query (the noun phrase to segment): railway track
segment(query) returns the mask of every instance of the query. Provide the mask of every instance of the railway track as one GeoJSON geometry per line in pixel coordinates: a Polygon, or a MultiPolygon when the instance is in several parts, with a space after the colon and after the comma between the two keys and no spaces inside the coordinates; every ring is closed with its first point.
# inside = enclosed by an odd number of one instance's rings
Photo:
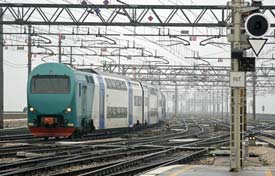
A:
{"type": "Polygon", "coordinates": [[[267,143],[269,146],[275,148],[275,136],[267,133],[260,133],[260,134],[256,136],[256,139],[259,141],[267,143]]]}
{"type": "Polygon", "coordinates": [[[40,158],[36,158],[24,161],[20,161],[13,163],[8,164],[0,165],[0,170],[1,170],[0,174],[3,176],[10,175],[24,175],[37,172],[42,173],[45,171],[54,169],[58,170],[58,169],[66,167],[75,166],[76,164],[91,163],[95,162],[99,163],[105,161],[117,159],[137,156],[156,152],[160,149],[150,149],[126,148],[128,149],[118,148],[120,149],[109,150],[105,150],[97,152],[90,152],[88,151],[79,153],[63,155],[59,156],[54,156],[40,158]],[[14,169],[14,171],[10,172],[10,169],[14,169]]]}
{"type": "MultiPolygon", "coordinates": [[[[89,140],[104,139],[118,137],[124,136],[122,135],[126,133],[128,134],[132,134],[146,129],[153,129],[162,128],[160,127],[164,124],[163,123],[159,123],[157,124],[145,126],[137,129],[130,129],[124,128],[126,129],[112,130],[113,131],[107,130],[98,130],[94,132],[85,135],[81,138],[75,138],[72,140],[77,141],[89,140]]],[[[36,137],[32,136],[27,128],[15,128],[13,129],[6,129],[0,130],[0,145],[1,143],[14,142],[20,142],[18,143],[25,142],[41,142],[45,141],[44,138],[36,137]]],[[[71,141],[71,139],[63,138],[59,139],[56,140],[60,141],[61,140],[64,141],[71,141]]],[[[50,141],[56,141],[55,137],[54,139],[50,139],[50,141]]]]}
{"type": "Polygon", "coordinates": [[[22,134],[29,133],[29,130],[25,127],[21,127],[19,128],[14,128],[0,129],[0,137],[14,134],[22,134]]]}
{"type": "Polygon", "coordinates": [[[54,175],[134,175],[157,167],[171,164],[182,163],[197,159],[208,151],[209,146],[222,143],[223,136],[209,137],[204,137],[195,142],[184,144],[179,143],[175,145],[169,145],[169,141],[172,139],[196,137],[197,138],[206,132],[204,128],[198,124],[191,121],[187,122],[181,121],[173,126],[179,130],[171,130],[153,137],[141,137],[135,133],[135,135],[116,141],[108,139],[102,143],[102,140],[89,142],[85,138],[72,141],[62,140],[58,142],[54,141],[47,141],[51,143],[29,143],[16,146],[0,147],[0,157],[5,158],[5,157],[16,158],[20,152],[26,153],[26,158],[22,158],[18,161],[8,162],[3,162],[0,165],[0,175],[54,175]],[[62,145],[58,143],[63,143],[62,145]]]}

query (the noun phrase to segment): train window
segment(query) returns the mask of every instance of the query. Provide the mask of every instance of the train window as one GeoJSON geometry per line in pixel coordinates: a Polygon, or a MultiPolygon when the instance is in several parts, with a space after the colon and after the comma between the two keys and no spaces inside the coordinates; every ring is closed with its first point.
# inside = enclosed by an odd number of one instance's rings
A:
{"type": "Polygon", "coordinates": [[[127,117],[127,108],[123,108],[125,109],[124,116],[126,119],[127,117]]]}
{"type": "Polygon", "coordinates": [[[121,89],[121,86],[120,81],[116,81],[116,89],[121,89]]]}
{"type": "Polygon", "coordinates": [[[93,77],[91,76],[89,76],[90,83],[94,83],[93,77]]]}
{"type": "Polygon", "coordinates": [[[79,96],[81,96],[81,84],[79,84],[79,96]]]}
{"type": "Polygon", "coordinates": [[[113,114],[112,107],[107,107],[107,118],[112,118],[113,116],[113,114]]]}
{"type": "Polygon", "coordinates": [[[126,118],[127,114],[126,113],[126,108],[121,108],[121,112],[122,110],[121,114],[121,118],[126,118]]]}
{"type": "Polygon", "coordinates": [[[115,81],[116,80],[110,80],[111,85],[110,86],[111,89],[115,89],[116,86],[115,81]]]}
{"type": "Polygon", "coordinates": [[[107,88],[111,88],[110,85],[111,85],[111,81],[109,79],[105,79],[107,86],[107,88]]]}
{"type": "Polygon", "coordinates": [[[107,107],[107,118],[127,118],[127,108],[125,107],[107,107]]]}
{"type": "Polygon", "coordinates": [[[88,77],[89,76],[85,76],[87,83],[90,83],[90,81],[88,77]]]}
{"type": "Polygon", "coordinates": [[[113,108],[113,113],[115,118],[117,115],[117,108],[113,108]]]}
{"type": "Polygon", "coordinates": [[[38,76],[34,76],[31,81],[31,93],[38,94],[58,94],[58,93],[62,94],[66,94],[70,92],[70,80],[68,76],[60,75],[36,75],[38,76]]]}
{"type": "Polygon", "coordinates": [[[125,82],[125,81],[111,79],[105,78],[106,84],[107,84],[107,88],[111,89],[126,90],[127,90],[127,88],[125,82]]]}
{"type": "Polygon", "coordinates": [[[141,106],[142,104],[142,97],[140,96],[135,96],[134,99],[134,105],[137,106],[141,106]]]}
{"type": "Polygon", "coordinates": [[[117,110],[117,117],[115,118],[121,118],[123,111],[122,113],[122,108],[118,107],[117,110]]]}

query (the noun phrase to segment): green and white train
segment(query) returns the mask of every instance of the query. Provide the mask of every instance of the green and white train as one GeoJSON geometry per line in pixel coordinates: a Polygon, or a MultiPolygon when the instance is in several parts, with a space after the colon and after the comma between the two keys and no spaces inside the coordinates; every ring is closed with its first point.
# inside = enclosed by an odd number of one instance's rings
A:
{"type": "Polygon", "coordinates": [[[136,126],[148,124],[155,124],[164,119],[166,115],[166,103],[165,98],[158,88],[151,85],[145,84],[137,80],[130,79],[115,75],[107,75],[94,70],[87,72],[76,70],[64,64],[52,63],[46,63],[38,66],[31,72],[28,82],[27,87],[28,115],[28,125],[29,129],[34,136],[45,137],[68,137],[76,134],[80,135],[98,129],[126,128],[136,126]]]}

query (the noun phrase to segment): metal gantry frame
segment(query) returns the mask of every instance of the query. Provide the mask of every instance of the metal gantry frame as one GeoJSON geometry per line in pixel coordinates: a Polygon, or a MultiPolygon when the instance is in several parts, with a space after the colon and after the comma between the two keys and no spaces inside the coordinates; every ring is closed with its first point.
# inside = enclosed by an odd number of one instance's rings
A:
{"type": "MultiPolygon", "coordinates": [[[[11,19],[4,19],[2,24],[15,24],[24,25],[28,24],[33,25],[56,25],[97,26],[150,26],[148,27],[156,26],[179,27],[226,27],[231,26],[231,22],[232,14],[230,5],[113,5],[91,4],[84,5],[78,4],[29,4],[19,3],[15,4],[11,3],[1,3],[0,6],[3,10],[0,16],[9,16],[11,19]],[[208,18],[210,14],[212,16],[213,22],[203,21],[208,18]],[[190,10],[194,10],[195,15],[189,12],[190,10]],[[69,18],[66,20],[62,19],[65,16],[69,18]],[[150,16],[152,17],[150,21],[150,16]]],[[[274,6],[262,6],[261,9],[264,13],[270,13],[275,19],[274,6]]],[[[274,20],[271,19],[272,25],[270,26],[275,27],[274,20]]]]}

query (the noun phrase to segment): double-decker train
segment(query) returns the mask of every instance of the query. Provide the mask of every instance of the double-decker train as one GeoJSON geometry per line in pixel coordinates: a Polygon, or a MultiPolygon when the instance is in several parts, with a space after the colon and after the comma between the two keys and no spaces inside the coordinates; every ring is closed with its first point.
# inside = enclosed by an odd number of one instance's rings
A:
{"type": "Polygon", "coordinates": [[[69,137],[73,135],[80,135],[98,129],[103,129],[124,128],[148,124],[155,124],[164,119],[166,115],[166,101],[164,96],[159,89],[151,85],[146,84],[139,81],[117,75],[110,75],[93,70],[86,72],[76,70],[66,65],[57,63],[46,63],[38,66],[32,71],[29,77],[27,87],[28,115],[28,126],[30,131],[34,136],[45,137],[69,137]]]}

